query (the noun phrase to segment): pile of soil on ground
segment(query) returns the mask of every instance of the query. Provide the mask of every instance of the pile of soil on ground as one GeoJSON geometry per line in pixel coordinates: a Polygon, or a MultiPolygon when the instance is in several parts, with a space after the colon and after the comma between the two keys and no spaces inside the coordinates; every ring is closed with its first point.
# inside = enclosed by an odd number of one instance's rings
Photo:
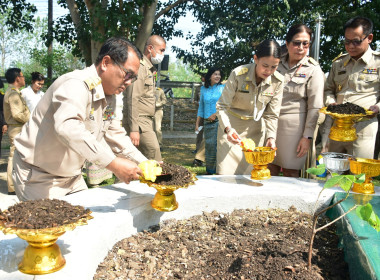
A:
{"type": "Polygon", "coordinates": [[[162,174],[166,174],[165,175],[159,176],[157,178],[155,182],[155,183],[163,185],[168,185],[183,186],[192,182],[193,182],[193,177],[190,171],[184,167],[183,166],[164,162],[164,163],[161,164],[162,170],[162,174]]]}
{"type": "Polygon", "coordinates": [[[366,114],[366,113],[365,109],[358,105],[348,102],[347,103],[335,105],[329,105],[326,110],[333,113],[344,114],[366,114]]]}
{"type": "Polygon", "coordinates": [[[173,120],[174,118],[174,123],[173,127],[174,131],[195,131],[195,126],[197,115],[197,105],[188,98],[172,98],[167,100],[167,103],[165,104],[163,109],[164,113],[162,125],[162,130],[170,130],[170,125],[171,105],[174,105],[174,113],[173,120]]]}
{"type": "Polygon", "coordinates": [[[89,215],[90,211],[89,209],[85,209],[81,206],[74,206],[69,203],[68,202],[56,199],[42,199],[38,200],[33,200],[19,203],[12,206],[3,212],[0,211],[0,219],[4,224],[5,227],[14,227],[20,229],[41,229],[55,227],[73,223],[78,221],[79,219],[84,218],[89,215]]]}
{"type": "MultiPolygon", "coordinates": [[[[99,265],[94,280],[129,279],[269,279],[349,279],[348,267],[344,260],[343,251],[338,248],[338,238],[334,233],[334,225],[318,233],[314,242],[312,265],[312,271],[307,271],[307,255],[311,230],[311,216],[297,211],[292,208],[287,211],[277,209],[263,210],[235,210],[231,214],[205,213],[186,220],[170,220],[143,232],[120,241],[113,248],[103,262],[99,265]]],[[[327,222],[323,217],[322,224],[327,222]]]]}

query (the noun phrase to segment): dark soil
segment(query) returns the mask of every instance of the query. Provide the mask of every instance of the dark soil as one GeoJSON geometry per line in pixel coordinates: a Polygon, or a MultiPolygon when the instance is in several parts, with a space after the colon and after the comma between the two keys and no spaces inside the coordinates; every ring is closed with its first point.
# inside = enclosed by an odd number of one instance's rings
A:
{"type": "Polygon", "coordinates": [[[335,105],[329,105],[326,110],[333,113],[344,114],[366,114],[366,113],[365,109],[358,105],[347,102],[347,103],[335,105]]]}
{"type": "Polygon", "coordinates": [[[74,206],[69,203],[68,202],[56,199],[41,199],[39,200],[33,200],[19,203],[12,206],[3,212],[0,209],[0,222],[4,223],[4,227],[13,227],[19,229],[39,229],[55,227],[73,223],[78,221],[79,219],[84,218],[90,213],[90,209],[85,209],[81,206],[74,206]]]}
{"type": "MultiPolygon", "coordinates": [[[[342,250],[338,248],[338,238],[334,233],[334,226],[318,233],[314,242],[312,271],[307,271],[307,256],[311,227],[311,216],[297,211],[293,207],[287,211],[275,209],[265,210],[236,210],[230,214],[207,213],[184,220],[169,220],[148,230],[120,241],[113,248],[105,259],[98,267],[94,280],[127,279],[257,279],[349,279],[348,268],[345,262],[342,250]]],[[[320,222],[325,225],[327,219],[323,218],[320,222]]]]}
{"type": "Polygon", "coordinates": [[[168,185],[183,186],[192,182],[193,181],[193,177],[191,173],[184,167],[179,165],[163,162],[165,163],[161,164],[162,170],[162,174],[166,174],[164,175],[158,176],[155,182],[155,183],[163,185],[168,185]]]}

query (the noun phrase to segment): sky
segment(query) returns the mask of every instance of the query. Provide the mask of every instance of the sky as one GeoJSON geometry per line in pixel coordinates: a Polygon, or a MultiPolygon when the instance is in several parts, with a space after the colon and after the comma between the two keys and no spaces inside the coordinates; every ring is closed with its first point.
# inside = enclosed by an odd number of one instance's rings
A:
{"type": "MultiPolygon", "coordinates": [[[[185,17],[181,17],[178,22],[175,26],[176,29],[182,30],[185,35],[189,32],[194,34],[198,33],[201,29],[201,25],[194,21],[194,17],[190,13],[185,17]]],[[[175,58],[175,56],[171,49],[172,46],[181,46],[181,48],[191,48],[190,44],[183,38],[174,38],[167,42],[167,48],[165,53],[170,55],[170,61],[173,61],[175,58]]],[[[47,17],[48,11],[48,0],[29,0],[29,2],[34,4],[37,8],[37,16],[43,17],[47,17]]],[[[70,12],[66,9],[65,9],[58,5],[56,0],[53,0],[53,18],[57,18],[64,15],[70,12]]]]}

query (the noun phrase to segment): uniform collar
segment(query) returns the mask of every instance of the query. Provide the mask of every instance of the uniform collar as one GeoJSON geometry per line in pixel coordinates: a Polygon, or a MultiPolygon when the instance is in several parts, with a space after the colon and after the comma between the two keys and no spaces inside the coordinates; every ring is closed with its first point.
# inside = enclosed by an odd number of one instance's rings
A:
{"type": "MultiPolygon", "coordinates": [[[[286,69],[289,70],[290,68],[288,63],[289,55],[290,54],[284,54],[281,58],[281,62],[286,69]]],[[[305,65],[309,65],[308,57],[306,54],[298,63],[291,68],[298,68],[300,64],[305,65]]]]}
{"type": "Polygon", "coordinates": [[[94,91],[94,97],[93,95],[94,101],[97,101],[101,99],[105,99],[105,94],[103,89],[102,82],[98,83],[99,79],[101,80],[97,72],[95,65],[94,64],[87,68],[89,72],[89,77],[94,80],[97,85],[95,86],[94,91]]]}
{"type": "Polygon", "coordinates": [[[144,65],[145,65],[154,72],[152,69],[156,70],[151,61],[146,55],[143,55],[143,57],[144,65]]]}
{"type": "Polygon", "coordinates": [[[367,51],[363,54],[361,58],[358,59],[362,59],[365,64],[369,64],[370,61],[373,55],[373,51],[369,45],[367,51]]]}

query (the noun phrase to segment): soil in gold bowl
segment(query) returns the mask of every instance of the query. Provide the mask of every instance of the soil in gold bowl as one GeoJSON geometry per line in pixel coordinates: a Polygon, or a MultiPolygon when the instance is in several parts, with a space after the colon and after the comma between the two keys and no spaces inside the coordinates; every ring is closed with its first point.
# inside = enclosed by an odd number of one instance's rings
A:
{"type": "Polygon", "coordinates": [[[372,111],[366,110],[358,105],[347,102],[347,103],[335,105],[330,105],[321,109],[320,112],[331,116],[334,120],[334,124],[331,128],[329,138],[335,141],[345,142],[349,142],[357,140],[356,129],[354,126],[355,122],[357,122],[366,119],[364,118],[370,116],[374,113],[372,111]]]}
{"type": "Polygon", "coordinates": [[[196,180],[195,174],[191,173],[189,170],[182,166],[164,162],[161,165],[163,175],[158,176],[154,182],[147,180],[142,177],[140,178],[140,182],[148,184],[148,186],[153,187],[158,191],[151,203],[153,208],[159,211],[172,211],[178,209],[178,203],[175,196],[174,191],[180,188],[186,188],[190,185],[193,185],[196,180]]]}
{"type": "Polygon", "coordinates": [[[74,206],[65,201],[54,199],[42,199],[22,202],[10,207],[4,211],[0,211],[0,229],[5,234],[15,234],[22,239],[27,241],[29,245],[25,250],[23,258],[18,267],[20,271],[27,274],[40,275],[55,272],[63,268],[66,262],[56,242],[59,236],[63,235],[67,230],[74,230],[76,226],[87,224],[87,220],[92,219],[91,212],[89,209],[85,209],[81,206],[74,206]]]}

